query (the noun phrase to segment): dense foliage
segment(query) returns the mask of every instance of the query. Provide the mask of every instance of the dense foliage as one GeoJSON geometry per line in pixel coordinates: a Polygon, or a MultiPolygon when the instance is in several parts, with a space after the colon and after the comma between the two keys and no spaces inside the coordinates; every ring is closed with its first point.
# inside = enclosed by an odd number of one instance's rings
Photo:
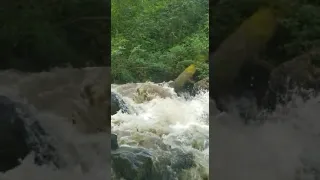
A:
{"type": "MultiPolygon", "coordinates": [[[[261,54],[261,57],[276,64],[289,60],[293,57],[298,55],[314,46],[320,46],[320,4],[318,1],[308,0],[299,0],[287,1],[283,0],[280,4],[280,1],[250,0],[233,1],[229,0],[220,0],[210,5],[210,29],[212,30],[210,36],[212,38],[210,51],[215,51],[221,42],[233,32],[243,21],[254,13],[260,6],[269,6],[271,5],[277,7],[280,15],[278,16],[279,26],[275,35],[266,47],[266,51],[261,54]]],[[[255,27],[259,28],[259,24],[255,27]]]]}
{"type": "Polygon", "coordinates": [[[18,0],[13,0],[9,1],[4,1],[0,3],[0,50],[1,68],[13,68],[28,71],[36,71],[45,70],[54,66],[63,66],[68,64],[77,67],[84,66],[88,64],[101,65],[105,65],[110,55],[109,51],[110,49],[110,1],[106,0],[56,0],[52,1],[34,0],[26,0],[22,1],[18,0]]]}
{"type": "Polygon", "coordinates": [[[111,9],[112,23],[111,63],[112,69],[113,82],[117,83],[150,81],[157,82],[172,80],[190,64],[195,63],[198,71],[197,78],[202,78],[208,76],[209,69],[207,59],[209,44],[208,38],[209,30],[208,1],[204,0],[173,0],[147,1],[113,0],[111,9]]]}

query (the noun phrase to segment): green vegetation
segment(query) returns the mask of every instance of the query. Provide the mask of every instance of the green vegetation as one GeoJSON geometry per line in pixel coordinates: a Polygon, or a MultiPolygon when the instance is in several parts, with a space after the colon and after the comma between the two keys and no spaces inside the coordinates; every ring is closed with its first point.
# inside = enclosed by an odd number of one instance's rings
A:
{"type": "MultiPolygon", "coordinates": [[[[210,10],[211,16],[210,23],[210,28],[214,29],[210,35],[213,40],[210,51],[214,52],[222,42],[225,39],[237,29],[241,23],[249,17],[262,6],[272,6],[277,12],[278,28],[273,37],[266,46],[265,50],[260,55],[261,58],[271,62],[275,65],[291,59],[301,54],[314,46],[320,46],[320,4],[318,1],[310,0],[295,0],[289,1],[285,0],[279,1],[271,0],[273,1],[261,0],[244,0],[238,1],[222,0],[215,3],[211,4],[210,10]]],[[[256,29],[262,26],[260,25],[255,25],[256,29]]]]}
{"type": "Polygon", "coordinates": [[[209,30],[209,16],[208,1],[204,0],[173,0],[147,1],[113,0],[111,12],[112,21],[111,25],[112,43],[111,59],[113,83],[140,82],[146,81],[161,82],[175,79],[186,67],[193,63],[197,66],[197,70],[196,78],[200,79],[208,76],[209,68],[208,62],[209,30]]]}
{"type": "Polygon", "coordinates": [[[96,65],[106,65],[110,55],[109,50],[110,32],[110,1],[106,0],[66,0],[45,1],[41,0],[25,1],[11,0],[13,1],[3,1],[0,5],[0,58],[2,62],[1,69],[13,68],[25,71],[38,71],[50,69],[49,67],[71,65],[77,67],[85,66],[89,64],[96,65]]]}

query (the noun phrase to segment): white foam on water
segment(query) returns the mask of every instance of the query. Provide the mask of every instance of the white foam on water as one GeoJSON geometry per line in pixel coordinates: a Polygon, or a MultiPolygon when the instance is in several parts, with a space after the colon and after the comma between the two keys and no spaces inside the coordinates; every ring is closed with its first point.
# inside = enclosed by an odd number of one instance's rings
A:
{"type": "Polygon", "coordinates": [[[0,94],[8,97],[18,102],[23,103],[29,108],[32,113],[34,118],[38,120],[46,132],[50,135],[59,154],[66,163],[66,167],[58,170],[54,167],[49,165],[45,166],[38,166],[33,163],[33,154],[31,154],[24,159],[21,165],[4,173],[0,173],[0,180],[24,180],[28,179],[37,180],[97,180],[104,180],[110,178],[110,137],[109,133],[84,134],[79,131],[72,125],[68,119],[73,110],[75,101],[77,101],[82,84],[95,74],[99,75],[102,71],[108,74],[108,68],[89,68],[81,69],[65,68],[63,69],[55,69],[50,72],[32,73],[22,73],[10,70],[0,72],[0,94]]]}
{"type": "MultiPolygon", "coordinates": [[[[297,170],[304,167],[301,160],[301,156],[310,156],[315,162],[320,154],[319,148],[320,136],[320,97],[316,97],[304,102],[298,99],[295,103],[282,108],[279,107],[273,114],[268,116],[264,125],[244,125],[238,116],[225,113],[218,113],[215,107],[214,101],[210,101],[210,176],[216,180],[288,180],[299,179],[297,175],[297,170]],[[314,154],[306,153],[306,149],[317,152],[314,154]]],[[[311,176],[307,177],[300,177],[301,180],[317,179],[311,176]]]]}
{"type": "MultiPolygon", "coordinates": [[[[168,87],[166,83],[162,84],[158,84],[161,89],[171,93],[171,96],[166,98],[156,98],[140,104],[134,102],[132,94],[136,92],[136,87],[140,85],[148,85],[148,83],[139,83],[141,84],[113,85],[111,90],[118,93],[133,110],[134,113],[123,113],[120,111],[116,114],[112,116],[112,132],[118,135],[119,146],[124,145],[137,146],[146,148],[155,153],[157,151],[161,151],[163,145],[168,145],[173,148],[177,148],[181,150],[191,152],[195,156],[197,165],[204,167],[203,173],[193,169],[189,171],[193,171],[189,177],[195,180],[202,179],[201,176],[206,176],[200,173],[209,174],[209,148],[208,144],[209,140],[209,92],[201,92],[193,97],[179,97],[174,93],[173,89],[168,87]]],[[[158,85],[156,84],[150,83],[153,85],[158,85]]]]}

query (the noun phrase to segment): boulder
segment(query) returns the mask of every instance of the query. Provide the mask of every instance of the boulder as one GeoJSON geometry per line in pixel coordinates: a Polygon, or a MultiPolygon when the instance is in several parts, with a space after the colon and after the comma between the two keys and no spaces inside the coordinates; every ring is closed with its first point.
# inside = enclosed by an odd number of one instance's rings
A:
{"type": "Polygon", "coordinates": [[[209,77],[207,77],[199,81],[194,84],[194,87],[196,91],[201,90],[209,90],[209,77]]]}
{"type": "Polygon", "coordinates": [[[171,164],[171,168],[173,169],[177,172],[181,171],[185,169],[189,169],[195,166],[195,158],[193,154],[188,152],[184,152],[178,149],[174,149],[170,152],[172,153],[171,164]]]}
{"type": "Polygon", "coordinates": [[[229,109],[223,105],[225,101],[229,101],[229,96],[232,96],[237,90],[236,80],[239,75],[241,70],[249,61],[260,66],[269,67],[268,63],[260,61],[259,57],[259,53],[263,50],[266,45],[273,36],[278,25],[276,12],[272,8],[262,7],[240,25],[238,29],[224,40],[217,49],[210,57],[210,79],[212,83],[212,89],[210,89],[210,96],[216,101],[218,109],[225,110],[229,109]]]}
{"type": "Polygon", "coordinates": [[[0,96],[0,147],[1,151],[0,156],[0,172],[4,172],[11,169],[20,164],[18,159],[24,159],[30,150],[26,141],[27,133],[23,120],[20,118],[15,110],[15,106],[13,102],[9,99],[4,96],[0,96]]]}
{"type": "Polygon", "coordinates": [[[196,167],[195,157],[192,153],[183,151],[183,150],[175,148],[174,148],[167,151],[158,151],[156,152],[157,156],[153,162],[153,166],[152,179],[156,180],[169,179],[186,179],[190,178],[189,170],[196,167]],[[188,178],[179,178],[186,175],[189,176],[188,178]]]}
{"type": "Polygon", "coordinates": [[[169,150],[162,151],[154,150],[152,155],[149,150],[143,148],[135,147],[121,146],[116,150],[111,152],[112,160],[112,170],[117,177],[118,178],[123,178],[127,180],[147,180],[151,179],[155,180],[170,179],[179,179],[180,175],[181,176],[189,175],[186,170],[197,167],[195,160],[195,156],[189,152],[185,152],[182,150],[174,148],[169,150]]]}
{"type": "Polygon", "coordinates": [[[152,157],[151,153],[147,150],[142,148],[126,147],[121,147],[115,151],[111,153],[112,157],[112,166],[113,170],[118,177],[121,177],[127,180],[149,180],[152,175],[152,170],[153,164],[152,157]]]}
{"type": "Polygon", "coordinates": [[[36,120],[28,126],[24,119],[28,119],[32,118],[30,113],[27,112],[21,105],[14,102],[10,99],[4,96],[0,96],[0,147],[1,151],[0,156],[0,171],[3,172],[7,171],[19,165],[21,160],[22,160],[31,152],[35,152],[35,163],[39,165],[50,163],[58,165],[56,159],[55,148],[49,144],[46,140],[47,136],[45,132],[36,120]]]}
{"type": "Polygon", "coordinates": [[[292,59],[281,64],[272,70],[269,80],[269,89],[264,99],[263,105],[270,110],[274,110],[277,103],[286,104],[292,100],[292,95],[298,95],[305,99],[305,100],[309,98],[309,93],[306,89],[319,91],[320,79],[319,80],[320,73],[320,69],[316,67],[312,64],[312,59],[315,57],[320,56],[320,47],[316,47],[292,59]]]}
{"type": "Polygon", "coordinates": [[[196,68],[194,64],[192,64],[186,68],[174,81],[169,84],[175,91],[176,92],[178,93],[184,90],[185,87],[188,82],[192,81],[192,79],[196,71],[196,68]]]}

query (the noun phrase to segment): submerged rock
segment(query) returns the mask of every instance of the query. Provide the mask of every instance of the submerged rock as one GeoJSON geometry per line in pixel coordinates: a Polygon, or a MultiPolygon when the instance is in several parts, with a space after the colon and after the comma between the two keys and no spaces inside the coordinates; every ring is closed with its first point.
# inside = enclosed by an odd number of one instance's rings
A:
{"type": "Polygon", "coordinates": [[[4,96],[0,96],[0,151],[1,149],[0,158],[0,171],[3,172],[7,171],[19,165],[21,160],[23,160],[29,153],[34,152],[35,154],[35,163],[39,165],[45,164],[53,162],[55,165],[55,149],[50,144],[45,141],[46,134],[39,124],[36,122],[32,123],[30,126],[25,123],[24,118],[30,118],[30,114],[26,112],[21,114],[21,113],[17,111],[21,106],[4,96]]]}
{"type": "Polygon", "coordinates": [[[112,153],[112,166],[114,171],[118,177],[121,177],[126,179],[127,180],[149,180],[152,175],[152,168],[153,166],[152,157],[151,153],[147,150],[142,148],[124,147],[120,147],[120,148],[113,152],[112,153]]]}
{"type": "Polygon", "coordinates": [[[143,83],[145,84],[141,84],[136,90],[136,92],[134,98],[133,98],[136,103],[141,103],[145,102],[150,101],[156,98],[171,98],[172,96],[171,92],[166,88],[159,85],[148,83],[143,83]]]}

